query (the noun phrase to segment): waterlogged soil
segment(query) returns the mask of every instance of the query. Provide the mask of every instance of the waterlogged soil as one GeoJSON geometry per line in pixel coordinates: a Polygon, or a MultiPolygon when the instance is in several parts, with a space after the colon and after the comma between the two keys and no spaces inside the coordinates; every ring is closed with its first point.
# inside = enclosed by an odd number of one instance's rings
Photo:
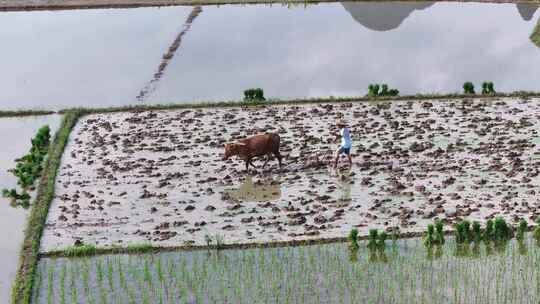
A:
{"type": "Polygon", "coordinates": [[[354,227],[364,236],[372,227],[390,231],[398,226],[401,232],[422,232],[428,224],[439,218],[449,225],[464,218],[483,221],[501,215],[513,224],[522,218],[532,222],[540,212],[538,199],[540,167],[540,105],[537,99],[506,99],[483,100],[409,101],[271,106],[251,108],[215,108],[97,114],[83,117],[72,132],[56,182],[56,194],[47,219],[41,250],[45,252],[80,243],[108,246],[147,242],[159,246],[205,245],[209,237],[227,244],[283,241],[343,237],[354,227]],[[260,168],[247,175],[243,162],[236,159],[221,161],[224,143],[267,131],[280,133],[285,165],[281,170],[273,159],[264,171],[260,168]],[[349,169],[342,158],[339,170],[333,171],[323,164],[331,155],[314,160],[314,154],[332,153],[337,146],[335,125],[340,117],[349,123],[353,140],[353,166],[349,169]]]}
{"type": "MultiPolygon", "coordinates": [[[[15,159],[22,156],[28,152],[31,146],[30,141],[40,127],[48,124],[51,128],[52,135],[58,127],[61,118],[55,114],[50,116],[27,117],[15,118],[1,118],[0,121],[0,139],[3,143],[3,147],[0,150],[0,190],[4,188],[13,188],[17,186],[17,181],[15,177],[7,171],[15,166],[15,159]]],[[[0,194],[0,225],[3,237],[0,238],[0,265],[2,269],[0,273],[0,299],[8,299],[10,294],[11,286],[13,280],[15,276],[18,262],[18,255],[23,238],[23,234],[26,222],[27,210],[20,208],[13,208],[9,199],[3,198],[0,194]]]]}
{"type": "Polygon", "coordinates": [[[366,242],[360,242],[359,252],[351,252],[346,244],[339,244],[263,249],[156,253],[140,255],[109,255],[84,258],[45,258],[40,260],[35,281],[33,303],[262,303],[469,303],[474,299],[473,303],[537,303],[540,299],[538,258],[540,251],[533,240],[499,245],[471,244],[458,250],[453,240],[447,240],[444,246],[426,250],[421,240],[399,240],[394,244],[388,241],[385,250],[368,251],[366,242]]]}

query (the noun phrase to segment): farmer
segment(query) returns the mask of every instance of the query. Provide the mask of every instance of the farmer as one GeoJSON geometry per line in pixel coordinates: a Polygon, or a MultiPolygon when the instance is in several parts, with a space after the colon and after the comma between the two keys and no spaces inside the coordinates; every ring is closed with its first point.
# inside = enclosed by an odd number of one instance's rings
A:
{"type": "Polygon", "coordinates": [[[347,126],[346,122],[342,120],[340,120],[337,124],[338,128],[340,128],[341,143],[336,153],[334,164],[334,169],[337,168],[338,163],[340,155],[343,154],[347,155],[349,163],[349,166],[352,167],[352,159],[350,153],[351,148],[352,144],[350,132],[349,128],[347,126]]]}

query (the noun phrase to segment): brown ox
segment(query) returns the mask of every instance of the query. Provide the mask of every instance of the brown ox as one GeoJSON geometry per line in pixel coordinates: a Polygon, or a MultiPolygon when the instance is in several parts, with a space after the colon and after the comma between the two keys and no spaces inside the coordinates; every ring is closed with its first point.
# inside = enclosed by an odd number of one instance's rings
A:
{"type": "Polygon", "coordinates": [[[246,171],[249,171],[249,164],[255,168],[251,160],[256,157],[267,156],[267,158],[263,166],[264,169],[269,160],[270,155],[273,154],[278,160],[280,168],[282,164],[282,157],[279,152],[280,144],[280,138],[278,134],[272,133],[266,133],[253,136],[239,141],[235,143],[231,143],[225,144],[225,152],[223,160],[227,160],[232,156],[237,155],[246,162],[246,171]]]}

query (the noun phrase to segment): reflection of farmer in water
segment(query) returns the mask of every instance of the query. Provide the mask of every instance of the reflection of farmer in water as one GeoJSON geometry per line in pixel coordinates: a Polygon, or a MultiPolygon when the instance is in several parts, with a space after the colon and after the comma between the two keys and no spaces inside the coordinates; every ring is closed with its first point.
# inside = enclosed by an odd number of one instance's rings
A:
{"type": "Polygon", "coordinates": [[[342,121],[339,121],[337,125],[340,129],[341,142],[340,146],[336,152],[336,154],[334,162],[334,168],[336,168],[338,164],[339,158],[341,154],[345,154],[347,157],[349,162],[349,166],[352,167],[352,160],[350,152],[352,146],[352,142],[351,138],[350,131],[345,121],[341,120],[342,121]]]}

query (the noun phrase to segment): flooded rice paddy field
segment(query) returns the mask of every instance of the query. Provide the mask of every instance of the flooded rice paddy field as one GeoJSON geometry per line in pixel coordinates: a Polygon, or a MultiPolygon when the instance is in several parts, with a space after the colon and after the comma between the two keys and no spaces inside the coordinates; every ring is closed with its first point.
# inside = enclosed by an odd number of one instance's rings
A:
{"type": "Polygon", "coordinates": [[[3,43],[2,49],[0,82],[4,84],[0,103],[3,110],[25,108],[54,109],[83,106],[109,106],[241,99],[242,91],[251,87],[263,87],[267,97],[283,98],[332,96],[358,96],[366,94],[369,83],[387,83],[404,94],[458,92],[465,81],[473,81],[478,87],[482,81],[494,81],[497,91],[540,90],[537,72],[540,68],[540,47],[529,38],[538,22],[537,4],[435,3],[431,2],[391,3],[344,2],[313,5],[307,7],[272,5],[181,7],[34,12],[0,13],[0,39],[3,43]]]}
{"type": "MultiPolygon", "coordinates": [[[[0,153],[0,188],[11,188],[16,187],[16,178],[6,170],[14,167],[14,159],[18,158],[27,153],[31,145],[30,140],[41,126],[49,124],[53,133],[57,128],[60,121],[60,117],[56,115],[29,117],[19,118],[0,118],[0,139],[3,143],[0,153]]],[[[0,238],[0,265],[3,269],[0,273],[0,299],[8,299],[11,288],[11,283],[14,279],[18,262],[18,256],[25,226],[27,214],[27,210],[20,208],[14,208],[10,206],[10,200],[3,198],[0,194],[0,225],[3,237],[0,238]]]]}
{"type": "Polygon", "coordinates": [[[537,303],[540,299],[539,251],[534,241],[512,242],[506,246],[495,247],[482,244],[472,244],[457,251],[453,240],[448,240],[444,246],[426,250],[420,240],[399,240],[394,244],[387,242],[386,250],[370,252],[362,242],[359,252],[351,252],[346,244],[339,244],[263,249],[181,252],[166,252],[155,254],[133,255],[110,255],[85,258],[43,258],[39,263],[34,291],[33,303],[317,303],[537,303]]]}
{"type": "Polygon", "coordinates": [[[540,171],[539,137],[540,115],[538,99],[495,98],[486,100],[406,101],[272,106],[245,108],[215,108],[97,114],[83,117],[73,130],[56,180],[56,195],[50,210],[40,250],[46,252],[82,242],[103,247],[147,242],[156,246],[205,245],[208,237],[221,240],[224,244],[253,243],[343,237],[355,226],[363,236],[373,227],[389,231],[398,225],[401,232],[423,231],[427,224],[438,218],[450,224],[464,218],[483,221],[499,214],[514,224],[520,217],[532,222],[540,212],[538,198],[540,171]],[[272,160],[266,170],[259,169],[250,177],[244,170],[244,163],[237,160],[222,161],[223,144],[264,131],[280,133],[286,166],[279,170],[277,162],[272,160]],[[304,168],[303,163],[312,154],[337,148],[335,123],[340,116],[347,120],[352,130],[354,165],[351,169],[304,168]]]}

